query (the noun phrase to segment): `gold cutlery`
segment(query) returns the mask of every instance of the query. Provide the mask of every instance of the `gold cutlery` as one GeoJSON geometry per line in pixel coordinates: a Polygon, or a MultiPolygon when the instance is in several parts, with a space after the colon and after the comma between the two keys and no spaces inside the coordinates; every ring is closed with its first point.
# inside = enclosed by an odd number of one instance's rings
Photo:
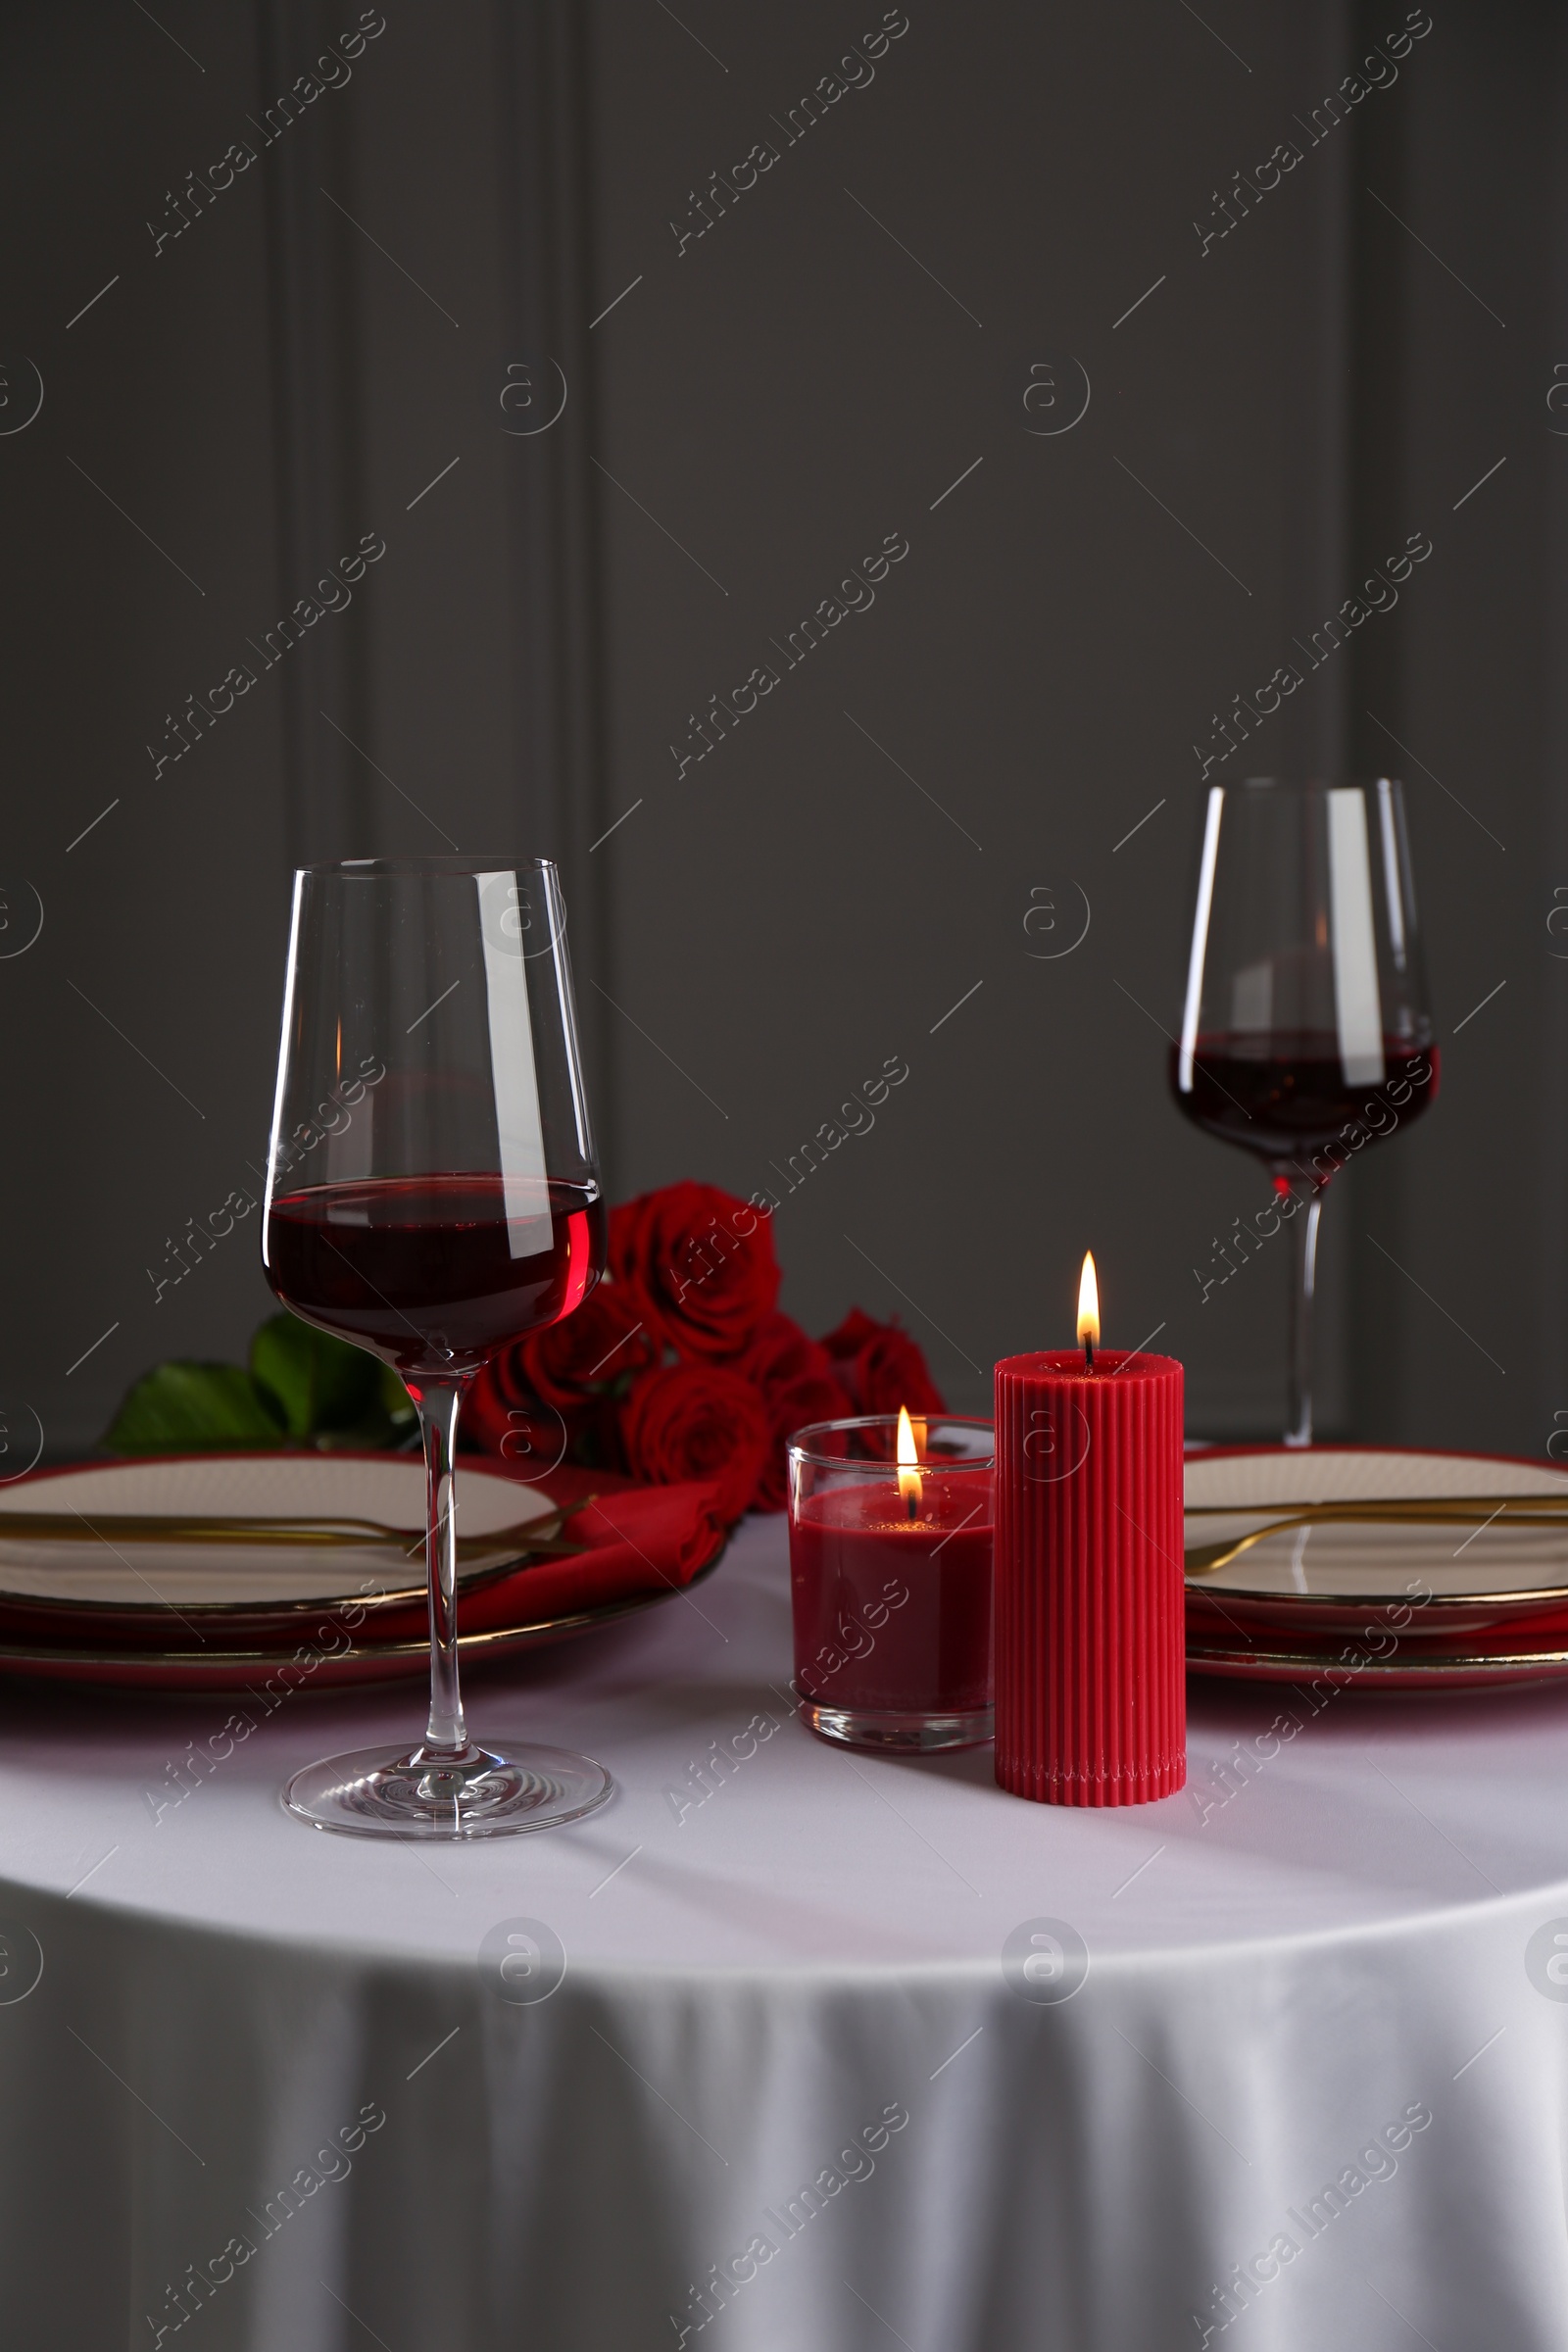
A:
{"type": "Polygon", "coordinates": [[[1219,1543],[1189,1546],[1185,1554],[1185,1574],[1201,1577],[1223,1567],[1263,1539],[1295,1528],[1325,1524],[1461,1525],[1476,1523],[1477,1533],[1507,1516],[1510,1526],[1568,1526],[1568,1492],[1509,1496],[1350,1499],[1291,1507],[1267,1504],[1195,1505],[1189,1517],[1252,1516],[1273,1511],[1281,1513],[1248,1534],[1219,1543]]]}
{"type": "MultiPolygon", "coordinates": [[[[0,1510],[0,1540],[45,1541],[97,1539],[110,1544],[248,1544],[394,1548],[406,1558],[424,1545],[424,1532],[345,1514],[239,1516],[139,1513],[86,1514],[0,1510]]],[[[460,1562],[513,1553],[571,1556],[584,1547],[564,1537],[564,1522],[594,1496],[532,1520],[480,1535],[458,1537],[457,1549],[460,1562]]]]}

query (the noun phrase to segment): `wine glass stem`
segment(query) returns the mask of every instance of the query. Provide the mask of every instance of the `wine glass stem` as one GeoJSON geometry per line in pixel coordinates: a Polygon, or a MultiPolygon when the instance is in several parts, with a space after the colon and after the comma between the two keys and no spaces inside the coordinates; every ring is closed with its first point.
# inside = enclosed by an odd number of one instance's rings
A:
{"type": "Polygon", "coordinates": [[[426,1473],[427,1525],[426,1538],[431,1663],[431,1695],[424,1748],[456,1755],[467,1748],[466,1730],[460,1690],[456,1589],[457,1564],[454,1465],[457,1426],[462,1390],[459,1383],[422,1382],[417,1392],[412,1390],[423,1440],[426,1473]]]}
{"type": "Polygon", "coordinates": [[[1305,1447],[1312,1444],[1312,1353],[1316,1250],[1323,1190],[1313,1180],[1292,1180],[1291,1191],[1298,1206],[1292,1222],[1295,1236],[1290,1313],[1288,1374],[1288,1414],[1284,1442],[1287,1446],[1305,1447]]]}

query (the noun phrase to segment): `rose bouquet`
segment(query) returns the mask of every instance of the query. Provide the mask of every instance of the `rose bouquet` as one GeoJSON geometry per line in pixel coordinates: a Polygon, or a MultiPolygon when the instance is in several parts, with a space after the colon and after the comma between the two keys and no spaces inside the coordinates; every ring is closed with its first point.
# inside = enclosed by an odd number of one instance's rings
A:
{"type": "MultiPolygon", "coordinates": [[[[780,1277],[768,1215],[718,1188],[683,1181],[610,1210],[607,1276],[573,1314],[509,1348],[476,1378],[461,1408],[460,1443],[540,1476],[562,1465],[661,1486],[698,1480],[717,1487],[712,1515],[731,1523],[749,1508],[776,1512],[786,1500],[786,1442],[808,1422],[907,1407],[917,1415],[946,1409],[918,1344],[895,1321],[878,1323],[857,1308],[819,1342],[776,1307],[780,1277]]],[[[120,1454],[307,1446],[321,1449],[417,1446],[413,1409],[398,1377],[365,1352],[284,1312],[270,1317],[254,1336],[248,1364],[163,1362],[131,1386],[102,1443],[120,1454]]]]}
{"type": "Polygon", "coordinates": [[[574,1314],[508,1349],[479,1375],[464,1406],[461,1426],[469,1445],[508,1460],[610,1470],[651,1484],[706,1479],[719,1485],[723,1516],[784,1507],[787,1439],[806,1423],[864,1412],[945,1410],[919,1346],[897,1322],[877,1323],[857,1308],[820,1342],[776,1308],[780,1277],[768,1216],[718,1188],[688,1181],[661,1188],[610,1210],[607,1277],[574,1314]]]}

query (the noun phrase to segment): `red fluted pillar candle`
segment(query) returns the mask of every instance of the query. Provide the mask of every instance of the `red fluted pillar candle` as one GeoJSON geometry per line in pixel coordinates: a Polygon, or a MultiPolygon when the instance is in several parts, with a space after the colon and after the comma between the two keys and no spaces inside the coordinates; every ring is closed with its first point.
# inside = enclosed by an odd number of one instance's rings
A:
{"type": "Polygon", "coordinates": [[[1181,1789],[1186,1778],[1183,1534],[1183,1367],[1170,1357],[1097,1349],[1092,1372],[1081,1349],[1019,1354],[995,1365],[995,1774],[1000,1787],[1035,1801],[1099,1806],[1151,1801],[1181,1789]]]}

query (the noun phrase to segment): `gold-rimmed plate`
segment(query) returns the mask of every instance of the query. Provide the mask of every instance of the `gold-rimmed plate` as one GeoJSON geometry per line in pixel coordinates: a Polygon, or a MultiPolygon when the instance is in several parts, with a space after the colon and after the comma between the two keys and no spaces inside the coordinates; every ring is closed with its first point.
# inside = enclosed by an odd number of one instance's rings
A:
{"type": "MultiPolygon", "coordinates": [[[[250,1647],[214,1639],[199,1644],[185,1636],[178,1644],[123,1646],[90,1641],[78,1646],[16,1641],[0,1632],[0,1676],[165,1692],[234,1694],[257,1702],[240,1710],[253,1726],[293,1693],[426,1678],[430,1653],[427,1638],[378,1641],[361,1631],[349,1635],[338,1615],[309,1612],[297,1626],[291,1647],[250,1647]]],[[[559,1611],[520,1624],[460,1635],[459,1647],[465,1671],[581,1636],[645,1611],[705,1581],[718,1565],[721,1551],[685,1583],[559,1611]]]]}
{"type": "MultiPolygon", "coordinates": [[[[358,1625],[423,1599],[424,1470],[420,1459],[381,1454],[301,1452],[157,1457],[38,1472],[0,1488],[0,1632],[58,1624],[75,1641],[161,1638],[165,1621],[217,1630],[246,1642],[286,1640],[297,1623],[312,1612],[352,1610],[358,1625]]],[[[460,1591],[509,1572],[560,1522],[555,1503],[533,1487],[465,1464],[459,1483],[460,1591]]]]}
{"type": "MultiPolygon", "coordinates": [[[[422,1625],[424,1471],[417,1458],[343,1453],[161,1457],[37,1473],[0,1489],[0,1676],[158,1691],[235,1693],[253,1723],[292,1692],[422,1678],[430,1653],[422,1625]],[[395,1542],[279,1543],[277,1521],[321,1531],[364,1522],[395,1532],[395,1542]],[[106,1544],[100,1532],[140,1513],[151,1527],[172,1519],[196,1542],[155,1534],[106,1544]],[[25,1532],[40,1521],[82,1521],[82,1539],[25,1532]],[[199,1531],[256,1521],[256,1534],[203,1544],[199,1531]]],[[[461,1539],[476,1563],[460,1569],[460,1592],[468,1592],[519,1565],[517,1540],[526,1544],[559,1518],[558,1505],[537,1489],[464,1461],[458,1481],[461,1539]]],[[[516,1623],[460,1635],[464,1665],[478,1666],[585,1634],[657,1605],[685,1585],[531,1612],[519,1601],[516,1623]]],[[[718,1554],[690,1583],[711,1574],[718,1554]]]]}
{"type": "Polygon", "coordinates": [[[1231,1679],[1279,1682],[1313,1690],[1320,1686],[1446,1692],[1529,1683],[1568,1682],[1568,1650],[1562,1647],[1476,1652],[1426,1645],[1418,1650],[1376,1657],[1354,1639],[1324,1648],[1295,1649],[1232,1643],[1196,1638],[1189,1631],[1187,1660],[1190,1671],[1231,1679]]]}
{"type": "Polygon", "coordinates": [[[1186,1465],[1188,1662],[1208,1672],[1276,1677],[1331,1668],[1341,1679],[1449,1687],[1568,1673],[1568,1476],[1547,1462],[1387,1447],[1221,1448],[1192,1454],[1186,1465]],[[1219,1549],[1250,1534],[1258,1539],[1215,1563],[1219,1549]]]}

